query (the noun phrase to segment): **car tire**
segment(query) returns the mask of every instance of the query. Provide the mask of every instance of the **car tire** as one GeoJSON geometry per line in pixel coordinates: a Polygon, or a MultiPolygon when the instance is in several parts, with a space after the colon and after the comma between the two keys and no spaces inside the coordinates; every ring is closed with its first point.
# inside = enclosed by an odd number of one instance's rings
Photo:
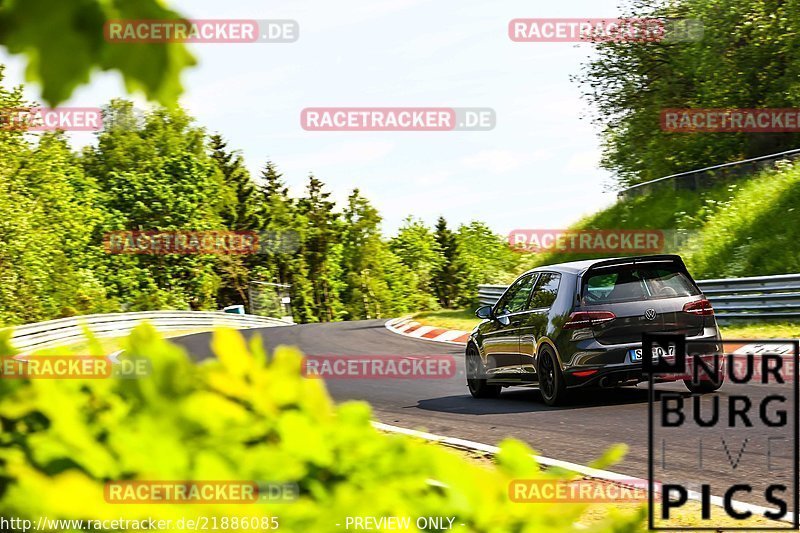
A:
{"type": "Polygon", "coordinates": [[[485,368],[482,360],[475,345],[471,343],[467,345],[466,356],[466,362],[467,384],[470,394],[475,398],[496,398],[500,395],[502,387],[498,385],[490,385],[485,378],[481,378],[477,376],[485,375],[485,368]]]}
{"type": "Polygon", "coordinates": [[[550,406],[555,406],[563,403],[567,394],[566,385],[564,377],[557,359],[553,352],[548,348],[543,347],[540,351],[537,363],[537,374],[540,392],[545,403],[550,406]]]}
{"type": "Polygon", "coordinates": [[[720,380],[717,382],[710,380],[704,380],[694,384],[691,380],[684,380],[684,384],[689,391],[693,393],[704,394],[710,393],[716,391],[723,385],[724,379],[720,373],[720,380]]]}

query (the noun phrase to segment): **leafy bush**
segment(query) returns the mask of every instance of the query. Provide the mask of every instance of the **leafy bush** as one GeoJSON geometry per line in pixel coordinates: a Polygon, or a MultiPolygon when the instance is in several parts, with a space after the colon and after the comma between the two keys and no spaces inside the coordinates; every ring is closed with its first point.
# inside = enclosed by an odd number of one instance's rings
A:
{"type": "MultiPolygon", "coordinates": [[[[334,406],[321,380],[301,378],[302,355],[295,349],[282,346],[269,358],[257,339],[247,345],[238,333],[220,329],[213,338],[217,359],[194,364],[182,349],[163,340],[149,325],[138,328],[126,341],[126,356],[149,358],[152,364],[152,375],[138,379],[0,380],[0,516],[25,518],[108,519],[277,516],[283,531],[341,531],[346,516],[404,516],[456,516],[464,531],[560,531],[574,529],[586,506],[513,504],[506,494],[510,479],[567,476],[566,472],[542,471],[525,444],[510,440],[503,443],[496,469],[468,463],[457,453],[404,436],[382,434],[370,425],[370,406],[358,401],[334,406]],[[300,497],[291,503],[249,504],[116,505],[104,502],[104,483],[111,480],[263,480],[298,483],[300,497]]],[[[641,511],[632,516],[615,515],[590,529],[597,531],[632,531],[642,519],[641,511]]],[[[10,347],[0,338],[2,353],[10,353],[10,347]]],[[[606,459],[615,459],[620,450],[611,450],[606,459]]]]}
{"type": "Polygon", "coordinates": [[[794,273],[800,271],[800,257],[797,252],[797,243],[800,238],[800,229],[798,203],[800,199],[800,165],[782,165],[775,171],[769,170],[761,172],[740,186],[730,201],[720,206],[701,229],[693,237],[682,251],[690,268],[700,277],[732,277],[794,273]]]}

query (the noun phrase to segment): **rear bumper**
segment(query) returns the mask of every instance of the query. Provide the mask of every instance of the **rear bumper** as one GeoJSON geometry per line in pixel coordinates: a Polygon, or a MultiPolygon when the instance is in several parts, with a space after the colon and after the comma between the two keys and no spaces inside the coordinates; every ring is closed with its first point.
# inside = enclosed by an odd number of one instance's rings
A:
{"type": "MultiPolygon", "coordinates": [[[[641,342],[615,345],[603,345],[591,338],[576,342],[570,361],[562,361],[562,368],[567,387],[572,388],[597,386],[610,387],[625,385],[633,385],[648,379],[648,375],[643,373],[642,362],[631,357],[631,350],[642,348],[641,342]]],[[[713,360],[713,353],[718,352],[723,348],[717,327],[708,327],[699,336],[687,337],[687,341],[693,341],[689,349],[690,359],[692,351],[707,354],[702,358],[707,361],[713,360]]],[[[656,382],[674,381],[683,379],[683,375],[656,376],[656,382]]]]}

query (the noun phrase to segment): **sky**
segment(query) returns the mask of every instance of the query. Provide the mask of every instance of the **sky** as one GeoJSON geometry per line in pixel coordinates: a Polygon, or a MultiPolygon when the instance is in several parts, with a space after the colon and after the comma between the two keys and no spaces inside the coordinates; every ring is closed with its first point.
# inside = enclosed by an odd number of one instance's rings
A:
{"type": "MultiPolygon", "coordinates": [[[[409,214],[432,224],[442,214],[452,226],[480,219],[501,235],[518,228],[559,229],[613,202],[611,175],[598,167],[600,152],[598,132],[586,117],[590,104],[580,98],[580,87],[569,79],[593,53],[591,44],[511,42],[507,34],[508,21],[515,18],[597,18],[618,16],[617,0],[575,0],[568,2],[448,0],[348,0],[333,2],[318,0],[172,0],[167,4],[191,19],[292,19],[299,23],[299,39],[292,43],[197,43],[188,45],[200,64],[183,74],[185,93],[180,101],[207,131],[224,135],[230,147],[241,150],[252,173],[257,176],[267,159],[276,162],[293,194],[300,195],[311,172],[324,182],[340,206],[353,188],[359,188],[384,217],[384,232],[391,235],[409,214]],[[331,132],[302,130],[299,112],[308,107],[488,107],[495,110],[497,123],[492,131],[398,132],[331,132]]],[[[98,107],[119,96],[132,98],[140,107],[147,106],[143,98],[127,96],[119,74],[98,72],[63,105],[98,107]]],[[[0,63],[7,65],[5,86],[24,83],[24,62],[0,49],[0,63]]],[[[93,142],[92,134],[72,133],[74,146],[93,142]]],[[[37,101],[40,88],[27,84],[26,96],[37,101]]]]}

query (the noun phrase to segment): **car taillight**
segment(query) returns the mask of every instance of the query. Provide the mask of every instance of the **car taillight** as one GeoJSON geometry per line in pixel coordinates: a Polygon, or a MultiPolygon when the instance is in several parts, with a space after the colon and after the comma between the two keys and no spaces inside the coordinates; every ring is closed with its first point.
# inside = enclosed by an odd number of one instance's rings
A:
{"type": "Polygon", "coordinates": [[[706,299],[701,299],[701,300],[690,302],[684,305],[683,311],[688,313],[700,316],[705,316],[714,315],[714,311],[710,302],[706,299]]]}
{"type": "Polygon", "coordinates": [[[573,312],[570,316],[568,322],[564,324],[563,329],[576,329],[593,327],[607,322],[616,318],[615,314],[609,311],[585,311],[581,312],[573,312]]]}

